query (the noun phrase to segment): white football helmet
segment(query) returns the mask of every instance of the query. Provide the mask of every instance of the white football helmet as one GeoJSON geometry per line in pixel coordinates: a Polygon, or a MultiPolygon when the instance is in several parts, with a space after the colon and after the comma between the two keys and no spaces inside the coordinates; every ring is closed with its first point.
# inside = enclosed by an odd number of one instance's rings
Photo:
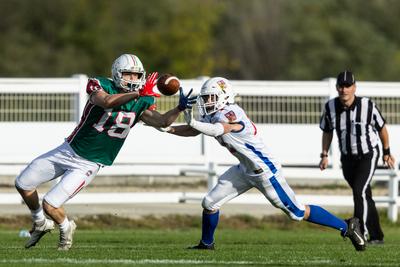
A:
{"type": "Polygon", "coordinates": [[[215,77],[209,79],[202,85],[199,96],[197,100],[197,104],[201,115],[210,115],[223,108],[228,104],[233,104],[235,95],[236,95],[233,90],[230,82],[225,78],[219,77],[215,77]]]}
{"type": "Polygon", "coordinates": [[[145,75],[146,74],[142,63],[138,57],[134,55],[130,54],[123,54],[115,60],[112,66],[111,73],[112,71],[112,78],[117,87],[124,89],[126,91],[134,91],[140,89],[144,85],[146,80],[145,75]],[[136,81],[130,81],[122,79],[122,73],[126,72],[131,73],[138,73],[140,78],[136,81]]]}

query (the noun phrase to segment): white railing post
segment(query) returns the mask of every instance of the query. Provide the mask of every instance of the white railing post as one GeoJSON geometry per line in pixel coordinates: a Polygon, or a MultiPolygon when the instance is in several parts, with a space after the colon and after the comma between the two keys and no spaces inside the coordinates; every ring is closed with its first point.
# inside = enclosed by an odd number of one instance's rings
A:
{"type": "Polygon", "coordinates": [[[86,85],[88,81],[88,77],[86,75],[80,74],[76,74],[71,77],[79,79],[79,87],[78,94],[75,96],[77,97],[76,100],[77,100],[75,106],[76,111],[75,120],[77,124],[79,123],[81,115],[83,114],[83,111],[86,104],[87,98],[86,89],[86,85]]]}
{"type": "Polygon", "coordinates": [[[388,192],[389,197],[388,210],[388,217],[391,222],[396,222],[398,217],[398,202],[397,204],[398,194],[399,179],[398,174],[398,167],[396,166],[395,170],[390,174],[388,192]]]}

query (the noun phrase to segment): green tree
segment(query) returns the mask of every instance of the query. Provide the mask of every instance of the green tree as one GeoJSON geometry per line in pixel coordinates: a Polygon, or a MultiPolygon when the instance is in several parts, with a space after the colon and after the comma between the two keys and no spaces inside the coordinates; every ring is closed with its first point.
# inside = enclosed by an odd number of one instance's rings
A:
{"type": "Polygon", "coordinates": [[[312,1],[299,1],[287,7],[288,12],[292,18],[289,28],[289,42],[290,52],[286,76],[292,79],[320,79],[331,76],[344,69],[351,69],[356,72],[359,79],[389,79],[384,70],[390,69],[398,49],[397,45],[389,39],[359,10],[364,9],[374,13],[376,17],[385,17],[384,10],[376,8],[372,1],[312,1]]]}
{"type": "Polygon", "coordinates": [[[333,76],[344,68],[352,69],[360,80],[398,80],[400,64],[400,34],[397,29],[400,19],[397,13],[400,8],[400,2],[395,0],[377,0],[373,1],[353,0],[204,0],[56,0],[0,0],[0,28],[2,35],[0,45],[0,75],[5,77],[35,76],[40,77],[69,76],[75,73],[84,73],[90,75],[109,75],[111,62],[121,53],[134,53],[140,57],[148,71],[171,72],[182,78],[191,78],[204,75],[211,76],[221,75],[231,79],[290,80],[315,80],[333,76]]]}

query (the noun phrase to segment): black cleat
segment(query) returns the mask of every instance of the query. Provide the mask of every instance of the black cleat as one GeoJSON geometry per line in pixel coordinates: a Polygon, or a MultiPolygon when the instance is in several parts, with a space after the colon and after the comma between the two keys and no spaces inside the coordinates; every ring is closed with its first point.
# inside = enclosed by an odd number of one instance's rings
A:
{"type": "Polygon", "coordinates": [[[361,234],[359,219],[355,217],[348,219],[344,221],[346,222],[348,227],[347,231],[343,234],[341,235],[344,237],[348,237],[357,251],[361,251],[365,250],[366,246],[366,242],[362,233],[361,234]]]}
{"type": "Polygon", "coordinates": [[[215,248],[214,243],[208,245],[203,243],[201,240],[198,245],[189,247],[187,249],[204,250],[214,250],[215,248]]]}

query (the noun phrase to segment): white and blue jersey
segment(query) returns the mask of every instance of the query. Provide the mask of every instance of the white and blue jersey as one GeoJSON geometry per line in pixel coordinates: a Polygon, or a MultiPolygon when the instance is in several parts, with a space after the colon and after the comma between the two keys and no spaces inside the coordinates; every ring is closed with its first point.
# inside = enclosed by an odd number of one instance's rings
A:
{"type": "Polygon", "coordinates": [[[225,134],[215,138],[219,143],[227,148],[231,153],[234,156],[239,160],[240,166],[246,174],[252,175],[264,172],[269,176],[274,175],[281,167],[280,163],[275,159],[257,132],[257,129],[255,125],[247,116],[242,108],[236,104],[231,104],[211,115],[205,116],[202,120],[203,122],[214,123],[220,122],[223,123],[237,123],[243,126],[242,130],[225,134]]]}
{"type": "Polygon", "coordinates": [[[202,203],[204,208],[210,210],[214,210],[218,209],[225,203],[230,200],[254,187],[261,191],[273,205],[281,209],[293,219],[300,220],[304,217],[305,206],[298,202],[293,191],[287,183],[281,171],[281,164],[276,160],[258,134],[257,129],[253,122],[249,119],[243,109],[236,104],[230,104],[213,114],[204,116],[200,121],[210,123],[234,123],[241,124],[243,127],[240,131],[227,133],[217,137],[216,138],[219,143],[227,148],[239,161],[239,165],[231,167],[220,177],[216,186],[207,194],[202,203]]]}

